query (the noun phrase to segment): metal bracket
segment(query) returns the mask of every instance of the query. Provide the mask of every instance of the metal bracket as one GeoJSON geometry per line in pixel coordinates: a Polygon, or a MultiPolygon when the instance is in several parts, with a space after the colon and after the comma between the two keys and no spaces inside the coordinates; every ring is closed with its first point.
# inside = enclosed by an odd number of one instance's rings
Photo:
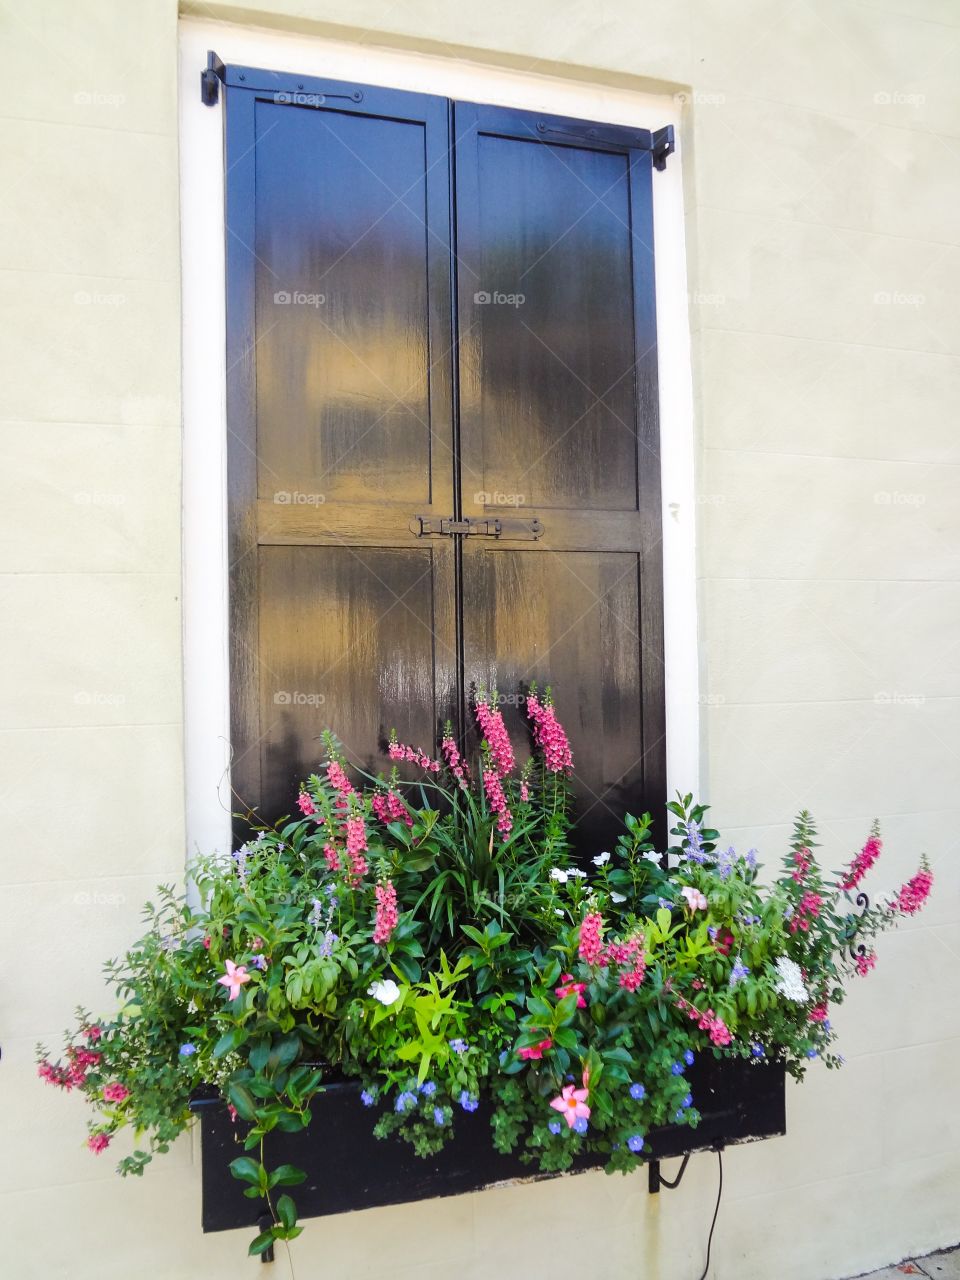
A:
{"type": "Polygon", "coordinates": [[[416,537],[433,536],[455,536],[505,538],[519,540],[538,540],[544,533],[543,523],[537,518],[526,520],[496,517],[468,517],[458,520],[452,517],[413,516],[409,527],[416,537]]]}
{"type": "Polygon", "coordinates": [[[668,125],[652,133],[652,147],[653,165],[659,171],[665,170],[667,157],[675,152],[675,133],[673,125],[668,125]]]}
{"type": "Polygon", "coordinates": [[[216,105],[219,99],[219,90],[221,82],[225,82],[225,65],[215,52],[210,50],[207,55],[207,67],[201,73],[201,98],[204,105],[212,107],[216,105]]]}
{"type": "MultiPolygon", "coordinates": [[[[274,1246],[272,1243],[260,1254],[261,1264],[271,1263],[275,1261],[275,1255],[274,1246]]],[[[269,1213],[263,1213],[258,1220],[258,1228],[261,1233],[270,1228],[273,1224],[273,1219],[269,1213]]]]}

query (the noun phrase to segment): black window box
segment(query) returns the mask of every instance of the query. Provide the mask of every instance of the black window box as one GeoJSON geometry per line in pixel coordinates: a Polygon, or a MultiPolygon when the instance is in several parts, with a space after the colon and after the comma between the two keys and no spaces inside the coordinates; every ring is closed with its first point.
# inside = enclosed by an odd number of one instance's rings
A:
{"type": "MultiPolygon", "coordinates": [[[[455,1136],[438,1155],[423,1160],[401,1139],[377,1140],[372,1133],[375,1114],[359,1102],[360,1084],[355,1081],[334,1081],[310,1104],[313,1117],[309,1130],[296,1134],[273,1133],[268,1140],[268,1166],[291,1163],[307,1171],[307,1180],[292,1191],[301,1217],[323,1216],[357,1210],[471,1192],[513,1180],[532,1180],[559,1175],[539,1173],[535,1164],[523,1164],[517,1156],[502,1156],[492,1147],[488,1108],[455,1116],[455,1136]]],[[[703,1055],[688,1072],[692,1095],[702,1118],[698,1127],[668,1126],[647,1134],[647,1155],[653,1161],[717,1147],[785,1134],[785,1074],[782,1065],[733,1059],[712,1059],[703,1055]]],[[[192,1105],[200,1118],[202,1142],[202,1229],[211,1232],[256,1226],[263,1204],[246,1198],[227,1166],[242,1151],[235,1126],[220,1098],[198,1097],[192,1105]]],[[[575,1161],[571,1173],[602,1167],[603,1155],[585,1155],[575,1161]]]]}

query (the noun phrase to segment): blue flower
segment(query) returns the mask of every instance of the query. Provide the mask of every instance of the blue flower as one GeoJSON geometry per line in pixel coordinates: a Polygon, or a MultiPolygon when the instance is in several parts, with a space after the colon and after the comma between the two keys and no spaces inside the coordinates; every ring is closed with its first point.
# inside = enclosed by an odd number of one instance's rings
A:
{"type": "Polygon", "coordinates": [[[717,926],[708,926],[708,935],[712,941],[716,939],[719,931],[717,926]]]}
{"type": "Polygon", "coordinates": [[[693,1103],[692,1094],[688,1093],[683,1100],[681,1106],[685,1109],[692,1107],[693,1103]]]}
{"type": "Polygon", "coordinates": [[[684,1071],[684,1064],[680,1062],[674,1062],[671,1067],[671,1073],[675,1076],[683,1075],[684,1071]]]}
{"type": "Polygon", "coordinates": [[[831,1023],[829,1019],[825,1019],[822,1025],[824,1032],[830,1033],[831,1028],[831,1023]]]}
{"type": "Polygon", "coordinates": [[[408,1110],[416,1105],[416,1097],[412,1092],[404,1091],[397,1098],[395,1104],[395,1111],[401,1114],[408,1110]]]}
{"type": "Polygon", "coordinates": [[[684,1119],[684,1114],[683,1110],[677,1110],[673,1118],[673,1122],[676,1124],[682,1123],[684,1119]]]}
{"type": "Polygon", "coordinates": [[[751,1047],[751,1053],[754,1058],[760,1058],[764,1057],[765,1053],[763,1046],[757,1042],[754,1042],[751,1047]]]}
{"type": "Polygon", "coordinates": [[[634,1134],[627,1139],[627,1145],[630,1151],[636,1153],[642,1150],[644,1143],[644,1137],[640,1134],[634,1134]]]}
{"type": "Polygon", "coordinates": [[[362,1090],[360,1097],[362,1104],[366,1107],[373,1106],[376,1100],[375,1094],[368,1090],[362,1090]]]}
{"type": "Polygon", "coordinates": [[[695,1056],[692,1050],[688,1048],[685,1051],[683,1057],[687,1066],[692,1066],[695,1060],[695,1056]]]}
{"type": "Polygon", "coordinates": [[[479,1103],[479,1099],[471,1094],[467,1090],[463,1090],[460,1095],[459,1101],[463,1110],[467,1112],[474,1112],[478,1109],[479,1103]]]}
{"type": "Polygon", "coordinates": [[[579,1134],[585,1134],[588,1129],[588,1121],[586,1117],[578,1117],[574,1122],[573,1127],[574,1131],[579,1134]]]}
{"type": "Polygon", "coordinates": [[[180,1056],[188,1057],[191,1056],[197,1052],[196,1046],[191,1043],[185,1043],[180,1047],[179,1052],[180,1056]]]}
{"type": "Polygon", "coordinates": [[[636,1100],[640,1100],[644,1098],[645,1094],[645,1089],[643,1085],[639,1083],[631,1083],[629,1091],[631,1097],[636,1100]]]}
{"type": "Polygon", "coordinates": [[[548,1123],[548,1128],[551,1133],[555,1135],[560,1135],[562,1128],[561,1122],[552,1121],[548,1123]]]}
{"type": "Polygon", "coordinates": [[[449,1047],[456,1053],[462,1055],[467,1051],[468,1047],[467,1043],[461,1038],[456,1038],[449,1041],[449,1047]]]}
{"type": "Polygon", "coordinates": [[[425,1096],[430,1097],[436,1092],[437,1086],[435,1082],[427,1080],[420,1087],[420,1092],[425,1096]]]}
{"type": "Polygon", "coordinates": [[[435,1107],[433,1113],[434,1122],[436,1126],[443,1126],[446,1122],[446,1116],[442,1107],[435,1107]]]}
{"type": "Polygon", "coordinates": [[[756,868],[758,859],[758,850],[751,848],[744,857],[748,867],[752,870],[756,868]]]}
{"type": "Polygon", "coordinates": [[[811,1048],[807,1050],[806,1055],[808,1059],[813,1059],[818,1057],[818,1050],[815,1048],[811,1048]]]}

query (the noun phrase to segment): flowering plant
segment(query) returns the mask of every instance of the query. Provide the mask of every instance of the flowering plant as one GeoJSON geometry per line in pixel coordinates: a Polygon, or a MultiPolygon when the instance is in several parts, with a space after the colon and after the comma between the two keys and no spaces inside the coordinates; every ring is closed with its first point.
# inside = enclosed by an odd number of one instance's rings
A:
{"type": "Polygon", "coordinates": [[[120,1001],[113,1016],[97,1019],[82,1009],[59,1062],[38,1048],[40,1076],[62,1089],[79,1089],[96,1111],[87,1145],[101,1153],[124,1126],[133,1129],[138,1145],[120,1160],[120,1172],[137,1174],[190,1123],[190,1099],[204,1085],[221,1091],[247,1151],[229,1166],[250,1197],[266,1200],[270,1224],[249,1246],[254,1254],[301,1232],[290,1191],[306,1174],[289,1164],[270,1169],[265,1160],[271,1131],[297,1132],[310,1124],[310,1105],[330,1070],[359,1079],[378,1137],[398,1136],[427,1156],[451,1138],[457,1112],[489,1109],[493,1144],[551,1171],[568,1168],[579,1151],[602,1152],[610,1170],[630,1171],[642,1160],[650,1131],[665,1124],[696,1126],[700,1117],[686,1073],[698,1053],[780,1061],[799,1079],[815,1057],[839,1066],[829,1012],[845,998],[845,981],[875,966],[874,937],[923,905],[933,881],[927,862],[888,902],[861,911],[852,897],[882,850],[877,827],[846,869],[831,877],[816,860],[816,832],[808,814],[799,815],[781,878],[762,886],[756,852],[724,848],[690,795],[669,804],[674,844],[663,854],[653,849],[650,816],[626,815],[616,846],[579,865],[570,842],[570,747],[549,696],[531,688],[525,700],[533,752],[520,767],[494,696],[478,695],[474,710],[482,738],[476,758],[468,761],[448,730],[436,756],[392,739],[389,774],[351,776],[337,740],[326,734],[324,766],[300,788],[297,817],[258,830],[229,860],[202,859],[191,868],[196,892],[190,900],[165,887],[146,909],[147,933],[106,971],[120,1001]]]}

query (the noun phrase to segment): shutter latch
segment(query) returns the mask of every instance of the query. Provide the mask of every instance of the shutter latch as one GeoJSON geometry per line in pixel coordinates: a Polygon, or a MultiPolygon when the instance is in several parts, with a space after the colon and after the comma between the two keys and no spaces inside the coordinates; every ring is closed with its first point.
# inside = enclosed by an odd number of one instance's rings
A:
{"type": "Polygon", "coordinates": [[[452,517],[418,516],[413,517],[409,526],[415,536],[455,536],[506,538],[516,540],[538,540],[544,531],[542,522],[538,518],[526,519],[491,517],[486,518],[466,517],[458,520],[452,517]]]}

